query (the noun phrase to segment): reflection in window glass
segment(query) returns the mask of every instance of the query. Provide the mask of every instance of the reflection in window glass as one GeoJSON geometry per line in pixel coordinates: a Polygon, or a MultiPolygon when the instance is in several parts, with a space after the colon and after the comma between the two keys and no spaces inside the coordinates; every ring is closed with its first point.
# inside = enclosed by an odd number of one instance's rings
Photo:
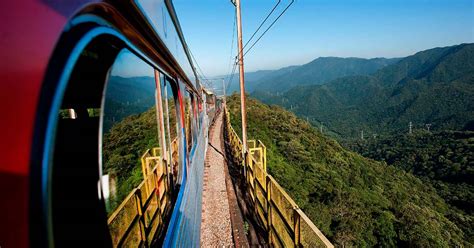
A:
{"type": "Polygon", "coordinates": [[[200,127],[199,128],[199,123],[198,118],[199,114],[196,102],[197,102],[197,98],[196,97],[192,97],[193,117],[194,115],[193,121],[194,119],[195,132],[195,136],[197,140],[198,131],[200,127]]]}
{"type": "Polygon", "coordinates": [[[188,152],[190,152],[192,147],[193,141],[193,132],[192,119],[191,98],[190,93],[186,90],[184,90],[184,98],[185,104],[184,102],[185,108],[185,119],[186,135],[186,139],[188,152]]]}
{"type": "Polygon", "coordinates": [[[148,0],[134,0],[138,7],[139,7],[160,37],[165,43],[168,48],[190,79],[194,76],[191,64],[186,55],[183,45],[180,40],[174,24],[168,11],[164,0],[156,0],[152,1],[148,0]]]}
{"type": "Polygon", "coordinates": [[[173,175],[173,182],[177,182],[178,171],[179,165],[179,141],[177,137],[179,137],[179,128],[177,120],[177,111],[173,92],[172,83],[162,74],[160,79],[162,92],[163,107],[164,111],[163,111],[165,126],[165,131],[166,143],[168,146],[170,170],[173,175]]]}
{"type": "Polygon", "coordinates": [[[112,67],[107,83],[103,105],[103,140],[102,144],[103,168],[103,188],[107,211],[109,215],[115,210],[130,193],[136,187],[142,182],[144,178],[141,158],[148,150],[151,155],[154,147],[159,147],[158,132],[155,103],[155,84],[153,68],[127,50],[122,50],[112,67]]]}

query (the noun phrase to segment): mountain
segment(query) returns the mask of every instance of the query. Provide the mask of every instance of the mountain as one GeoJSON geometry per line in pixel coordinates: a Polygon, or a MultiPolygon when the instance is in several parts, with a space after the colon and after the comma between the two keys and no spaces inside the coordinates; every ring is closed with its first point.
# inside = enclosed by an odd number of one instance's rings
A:
{"type": "Polygon", "coordinates": [[[117,101],[125,101],[134,102],[139,100],[142,98],[147,98],[154,97],[155,81],[153,77],[141,76],[143,77],[132,77],[110,76],[107,89],[107,95],[117,101]]]}
{"type": "MultiPolygon", "coordinates": [[[[251,72],[247,72],[245,73],[246,91],[250,92],[253,91],[257,81],[273,72],[272,70],[258,70],[260,71],[251,72]]],[[[231,76],[232,80],[227,86],[226,84],[226,91],[228,95],[229,95],[235,92],[240,92],[239,74],[237,69],[237,73],[235,73],[232,77],[231,76]]],[[[222,88],[222,82],[218,80],[214,81],[214,85],[218,88],[222,88]]],[[[218,76],[221,78],[227,78],[227,76],[218,76]]],[[[227,79],[225,82],[227,83],[227,79]]]]}
{"type": "Polygon", "coordinates": [[[312,123],[317,125],[322,124],[334,132],[336,136],[344,138],[359,137],[362,130],[367,134],[388,134],[398,132],[407,132],[410,121],[417,128],[425,128],[425,124],[430,124],[434,130],[441,130],[446,129],[459,130],[471,126],[474,119],[474,50],[474,44],[463,44],[455,46],[432,49],[420,52],[400,60],[396,63],[385,67],[370,75],[341,77],[323,85],[303,86],[295,87],[281,95],[266,91],[254,92],[254,96],[270,104],[276,104],[286,107],[301,116],[309,119],[312,123]]]}
{"type": "Polygon", "coordinates": [[[270,74],[259,81],[255,90],[275,92],[284,92],[296,86],[307,85],[316,85],[323,84],[331,80],[345,76],[358,75],[367,75],[376,72],[377,70],[394,63],[400,59],[395,59],[375,58],[371,59],[353,58],[324,57],[320,57],[306,64],[285,71],[279,74],[270,74]]]}
{"type": "MultiPolygon", "coordinates": [[[[245,73],[245,84],[246,92],[252,93],[253,91],[283,92],[295,86],[302,85],[310,85],[323,84],[333,79],[345,76],[354,75],[367,75],[373,73],[379,69],[397,62],[398,58],[389,59],[383,58],[375,58],[371,59],[355,58],[321,57],[303,65],[294,65],[275,70],[263,70],[245,73]]],[[[229,95],[240,91],[239,78],[239,74],[236,72],[226,90],[229,95]]],[[[223,83],[219,80],[212,80],[214,87],[221,88],[223,83]]],[[[226,76],[220,76],[217,78],[226,78],[226,76]]]]}
{"type": "MultiPolygon", "coordinates": [[[[268,77],[275,77],[283,74],[292,70],[299,66],[290,66],[275,70],[261,70],[253,72],[245,72],[245,86],[246,92],[251,92],[255,91],[258,86],[260,81],[268,77]]],[[[226,90],[227,94],[230,95],[235,92],[240,92],[240,88],[239,75],[237,71],[233,76],[231,81],[226,90]]],[[[210,79],[214,87],[218,88],[222,88],[222,83],[221,79],[218,80],[210,79]]],[[[226,76],[218,76],[218,78],[227,78],[227,74],[226,76]]]]}
{"type": "Polygon", "coordinates": [[[109,80],[106,95],[106,104],[104,116],[104,131],[107,132],[114,124],[119,122],[124,118],[133,114],[142,113],[155,104],[154,93],[155,95],[155,85],[154,78],[150,77],[129,77],[129,78],[117,76],[111,76],[109,80]]]}
{"type": "MultiPolygon", "coordinates": [[[[408,247],[440,247],[469,246],[464,233],[449,217],[449,207],[430,184],[401,169],[363,157],[342,147],[338,142],[322,134],[308,123],[280,107],[266,105],[249,97],[247,101],[248,133],[249,139],[260,139],[267,147],[267,165],[269,173],[278,181],[319,228],[336,246],[361,247],[393,247],[397,246],[408,247]]],[[[231,114],[231,120],[234,128],[240,134],[240,104],[238,94],[228,98],[228,108],[231,114]]]]}

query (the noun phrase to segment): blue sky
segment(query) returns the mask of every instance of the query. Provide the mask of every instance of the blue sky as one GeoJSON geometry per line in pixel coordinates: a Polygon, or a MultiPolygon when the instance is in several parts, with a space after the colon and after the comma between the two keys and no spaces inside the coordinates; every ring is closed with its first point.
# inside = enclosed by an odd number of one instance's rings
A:
{"type": "MultiPolygon", "coordinates": [[[[143,76],[154,77],[154,70],[153,68],[127,49],[123,49],[117,57],[112,67],[111,74],[112,76],[131,77],[139,77],[143,76]]],[[[154,80],[150,83],[154,84],[154,80]]]]}
{"type": "MultiPolygon", "coordinates": [[[[474,41],[474,0],[305,0],[297,0],[244,59],[246,72],[264,69],[274,69],[291,65],[303,64],[322,56],[357,57],[369,58],[376,57],[398,57],[407,56],[419,51],[435,47],[452,45],[474,41]]],[[[175,8],[188,44],[206,76],[224,75],[230,72],[229,66],[233,25],[234,8],[229,0],[173,0],[175,8]]],[[[245,43],[277,1],[273,0],[242,0],[243,35],[245,43]]],[[[281,11],[291,0],[282,0],[277,12],[281,11]]],[[[236,44],[234,39],[233,53],[235,57],[236,44]]]]}

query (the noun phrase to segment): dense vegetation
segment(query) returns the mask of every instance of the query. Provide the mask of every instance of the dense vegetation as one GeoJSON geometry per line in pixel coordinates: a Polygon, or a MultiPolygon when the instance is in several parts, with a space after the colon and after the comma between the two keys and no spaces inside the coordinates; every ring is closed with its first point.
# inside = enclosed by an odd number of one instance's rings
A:
{"type": "Polygon", "coordinates": [[[145,112],[151,106],[153,106],[155,101],[154,96],[155,89],[154,88],[154,78],[150,77],[132,77],[128,78],[117,76],[111,76],[107,86],[106,99],[106,105],[104,116],[104,131],[108,131],[114,124],[119,122],[126,117],[133,114],[145,112]]]}
{"type": "Polygon", "coordinates": [[[473,207],[474,187],[472,183],[474,175],[472,133],[468,130],[474,130],[474,44],[462,44],[456,46],[430,49],[402,59],[396,63],[385,67],[370,75],[340,77],[324,85],[316,85],[293,88],[284,94],[276,94],[269,92],[255,92],[254,96],[268,103],[281,105],[310,121],[315,126],[324,126],[324,132],[343,142],[344,146],[352,149],[367,157],[384,162],[413,174],[422,179],[424,183],[435,187],[438,193],[449,205],[449,210],[446,216],[465,232],[465,240],[474,243],[474,224],[473,207]],[[411,135],[405,135],[411,122],[417,131],[411,135]],[[429,127],[436,132],[432,133],[425,130],[429,127]],[[361,140],[362,131],[365,135],[365,139],[361,140]]]}
{"type": "Polygon", "coordinates": [[[439,195],[450,205],[448,218],[457,224],[466,233],[466,237],[472,244],[474,241],[474,132],[466,131],[447,131],[435,133],[428,132],[424,130],[418,130],[411,134],[406,134],[375,139],[360,140],[353,142],[348,142],[346,145],[363,155],[370,158],[381,161],[386,161],[387,163],[410,172],[418,176],[435,187],[439,195]]]}
{"type": "Polygon", "coordinates": [[[104,133],[103,145],[104,174],[109,174],[110,177],[116,180],[116,194],[111,194],[108,206],[109,215],[115,209],[132,190],[140,184],[143,179],[140,159],[147,149],[155,147],[159,147],[157,135],[157,129],[155,108],[153,107],[143,113],[129,116],[112,126],[108,133],[104,133]]]}
{"type": "Polygon", "coordinates": [[[104,106],[103,141],[103,162],[104,174],[108,174],[110,179],[110,189],[111,193],[107,203],[107,207],[109,214],[114,210],[133,189],[140,184],[143,179],[141,164],[141,157],[146,150],[158,146],[157,137],[157,131],[154,94],[155,90],[155,86],[154,79],[150,77],[132,77],[128,78],[117,76],[111,76],[108,82],[107,87],[104,106]]]}
{"type": "Polygon", "coordinates": [[[416,128],[430,123],[432,129],[440,131],[447,129],[454,130],[471,129],[473,125],[474,111],[474,44],[462,44],[456,46],[430,49],[402,59],[396,63],[385,67],[370,75],[342,77],[322,85],[302,86],[293,88],[284,94],[278,95],[267,91],[255,92],[254,96],[268,104],[277,104],[293,111],[298,115],[309,119],[315,126],[322,123],[340,138],[357,138],[362,130],[367,134],[389,134],[401,131],[406,131],[411,121],[416,128]]]}
{"type": "MultiPolygon", "coordinates": [[[[334,140],[322,135],[307,122],[299,119],[293,114],[275,106],[270,107],[252,99],[248,99],[248,133],[250,138],[260,139],[267,146],[268,170],[296,201],[299,205],[330,240],[338,246],[375,246],[390,247],[397,246],[442,247],[466,245],[464,232],[454,223],[448,219],[449,207],[430,184],[426,184],[412,174],[385,163],[367,159],[342,147],[334,140]]],[[[240,133],[240,117],[238,96],[232,96],[227,100],[234,128],[240,133]]]]}

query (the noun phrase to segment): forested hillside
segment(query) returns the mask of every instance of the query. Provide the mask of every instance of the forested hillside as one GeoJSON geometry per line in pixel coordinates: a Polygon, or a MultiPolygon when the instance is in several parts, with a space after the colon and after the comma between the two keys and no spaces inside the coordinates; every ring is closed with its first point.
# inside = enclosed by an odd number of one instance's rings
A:
{"type": "Polygon", "coordinates": [[[141,163],[140,159],[147,149],[151,149],[155,147],[159,147],[156,120],[155,108],[153,107],[142,113],[128,116],[112,126],[108,132],[104,133],[103,142],[103,150],[104,174],[107,174],[116,181],[116,185],[115,194],[112,194],[108,201],[107,207],[109,215],[125,198],[132,190],[140,184],[143,179],[141,163]]]}
{"type": "Polygon", "coordinates": [[[412,173],[423,179],[427,183],[432,184],[436,189],[439,195],[450,205],[449,218],[453,220],[466,234],[471,243],[474,243],[474,132],[466,131],[445,131],[436,133],[432,133],[424,130],[418,130],[410,134],[406,134],[387,137],[380,139],[373,139],[359,140],[355,142],[348,142],[344,145],[350,147],[364,156],[377,160],[384,161],[396,167],[412,173]]]}
{"type": "Polygon", "coordinates": [[[109,80],[106,96],[106,101],[108,105],[105,109],[104,118],[104,131],[108,131],[114,124],[119,122],[124,118],[132,114],[139,113],[146,111],[148,107],[154,105],[154,78],[150,77],[132,77],[128,78],[117,76],[111,76],[109,80]]]}
{"type": "MultiPolygon", "coordinates": [[[[337,246],[375,246],[388,247],[401,246],[424,247],[452,247],[468,245],[465,234],[449,217],[449,207],[432,186],[423,182],[412,174],[390,165],[365,158],[340,146],[336,141],[323,135],[307,122],[298,118],[293,114],[279,107],[265,105],[251,98],[247,100],[248,132],[249,139],[260,139],[267,146],[268,170],[286,190],[328,238],[337,246]]],[[[234,95],[227,100],[234,128],[240,133],[240,108],[238,96],[234,95]]]]}
{"type": "Polygon", "coordinates": [[[270,104],[277,104],[291,110],[300,116],[307,118],[315,125],[322,123],[341,138],[350,138],[359,137],[361,130],[370,135],[375,134],[386,134],[408,130],[408,126],[411,121],[418,128],[430,123],[433,130],[458,130],[471,128],[474,117],[474,44],[462,44],[456,46],[432,49],[404,58],[392,65],[387,66],[368,76],[352,76],[339,78],[323,85],[319,85],[295,87],[284,94],[277,95],[267,91],[255,92],[254,96],[270,104]]]}

